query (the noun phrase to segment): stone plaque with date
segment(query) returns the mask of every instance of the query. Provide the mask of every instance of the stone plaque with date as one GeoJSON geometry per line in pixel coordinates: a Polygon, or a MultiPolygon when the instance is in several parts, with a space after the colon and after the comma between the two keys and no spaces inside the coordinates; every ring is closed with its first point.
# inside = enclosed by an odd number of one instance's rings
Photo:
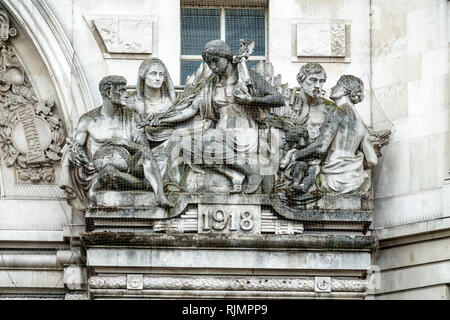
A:
{"type": "Polygon", "coordinates": [[[198,231],[200,233],[228,233],[251,234],[261,234],[261,209],[259,205],[243,205],[207,204],[199,204],[198,231]]]}

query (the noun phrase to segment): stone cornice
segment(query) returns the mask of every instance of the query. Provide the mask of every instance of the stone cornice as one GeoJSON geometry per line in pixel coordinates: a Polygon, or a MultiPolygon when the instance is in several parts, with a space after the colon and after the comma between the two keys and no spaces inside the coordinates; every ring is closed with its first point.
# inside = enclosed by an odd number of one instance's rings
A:
{"type": "Polygon", "coordinates": [[[370,251],[376,247],[378,243],[376,238],[372,236],[332,235],[315,235],[311,234],[298,236],[280,235],[237,236],[217,234],[179,234],[175,235],[117,232],[93,232],[82,234],[82,241],[87,248],[96,247],[158,247],[215,248],[219,247],[240,248],[275,249],[311,249],[334,250],[359,250],[370,251]]]}

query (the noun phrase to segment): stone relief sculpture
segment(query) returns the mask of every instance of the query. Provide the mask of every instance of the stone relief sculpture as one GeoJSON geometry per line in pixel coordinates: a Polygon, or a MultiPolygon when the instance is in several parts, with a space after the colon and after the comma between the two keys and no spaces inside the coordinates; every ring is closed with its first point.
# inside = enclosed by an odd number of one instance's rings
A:
{"type": "Polygon", "coordinates": [[[239,58],[233,61],[233,53],[227,44],[220,40],[215,40],[206,44],[202,54],[204,61],[214,74],[206,80],[198,94],[189,105],[178,108],[160,118],[157,124],[169,124],[185,121],[200,113],[201,120],[206,120],[201,132],[186,136],[179,142],[182,150],[191,167],[196,166],[201,173],[198,163],[224,175],[230,179],[232,183],[231,193],[241,193],[245,177],[248,182],[244,193],[255,193],[260,186],[263,178],[259,171],[261,170],[260,163],[263,151],[258,149],[259,142],[258,121],[262,119],[269,108],[284,105],[284,101],[281,95],[260,76],[240,64],[239,58]],[[237,69],[247,70],[247,84],[241,80],[243,76],[237,69]],[[189,160],[195,155],[202,155],[193,162],[189,160]],[[249,164],[253,159],[253,165],[249,164]],[[198,135],[201,140],[196,139],[198,135]]]}
{"type": "Polygon", "coordinates": [[[256,71],[248,69],[246,63],[255,46],[255,42],[241,40],[241,47],[236,56],[224,41],[214,39],[205,45],[202,55],[204,61],[196,72],[188,78],[184,90],[176,95],[168,69],[159,58],[146,59],[139,68],[136,97],[122,105],[127,82],[120,76],[110,76],[101,81],[100,88],[104,101],[104,105],[82,116],[77,127],[75,138],[63,161],[71,170],[72,187],[65,187],[71,199],[80,198],[91,217],[103,218],[111,210],[118,212],[115,218],[128,211],[135,217],[155,219],[154,232],[181,230],[180,232],[225,232],[286,232],[300,233],[303,227],[292,220],[317,219],[318,210],[332,209],[322,197],[329,195],[350,195],[359,201],[351,201],[350,209],[361,210],[361,199],[370,189],[370,175],[364,170],[375,166],[382,146],[387,144],[389,133],[372,131],[366,126],[353,105],[362,101],[364,86],[361,80],[352,76],[343,76],[332,90],[330,97],[333,101],[324,98],[323,85],[327,78],[325,70],[318,63],[307,63],[301,67],[297,77],[299,88],[290,88],[281,82],[281,75],[274,76],[274,67],[268,62],[258,64],[256,71]],[[244,210],[241,215],[241,229],[233,227],[234,212],[244,210]],[[97,194],[107,190],[119,192],[115,194],[96,202],[97,194]],[[274,211],[261,213],[262,206],[272,207],[274,211]],[[155,193],[155,201],[148,201],[150,189],[155,193]],[[277,222],[277,215],[287,218],[287,222],[277,222]],[[251,219],[260,219],[263,225],[254,225],[251,219]]]}
{"type": "Polygon", "coordinates": [[[70,163],[75,167],[79,182],[83,188],[80,193],[88,197],[91,202],[96,203],[96,193],[101,190],[147,190],[151,189],[155,194],[155,206],[169,206],[170,202],[165,197],[160,173],[143,131],[138,128],[139,115],[127,107],[122,105],[124,94],[126,90],[126,80],[119,76],[107,76],[100,82],[99,88],[103,98],[103,105],[85,114],[80,119],[76,131],[75,141],[69,156],[70,163]]]}
{"type": "Polygon", "coordinates": [[[139,66],[136,96],[126,97],[127,81],[121,76],[107,76],[98,83],[103,105],[82,115],[72,136],[66,138],[62,122],[58,116],[58,103],[39,99],[9,39],[17,32],[10,28],[7,16],[0,11],[0,144],[3,161],[22,183],[51,183],[56,179],[55,168],[62,167],[60,183],[72,208],[83,211],[84,217],[73,211],[67,230],[57,232],[74,247],[83,247],[82,251],[66,251],[68,262],[57,259],[64,268],[65,290],[81,292],[88,276],[88,295],[134,297],[150,293],[160,295],[160,290],[198,294],[224,292],[225,296],[240,291],[260,296],[262,291],[283,292],[290,297],[297,295],[348,297],[367,291],[367,266],[377,238],[368,230],[373,221],[370,203],[371,174],[367,170],[377,165],[380,149],[389,143],[389,131],[375,131],[365,125],[354,106],[364,99],[364,85],[360,79],[347,75],[341,77],[327,100],[323,88],[327,76],[322,66],[311,62],[302,66],[297,77],[299,87],[291,88],[281,82],[281,75],[274,76],[274,66],[269,62],[261,62],[255,70],[249,70],[246,63],[257,43],[243,40],[236,56],[224,41],[214,40],[205,45],[202,54],[203,62],[197,71],[187,79],[186,86],[176,93],[168,70],[161,59],[151,57],[139,66]],[[279,271],[293,268],[295,263],[296,277],[279,279],[279,271]],[[343,269],[352,271],[352,279],[339,280],[343,269]],[[208,275],[198,277],[198,270],[207,270],[208,275]],[[264,276],[248,276],[256,271],[264,276]],[[319,269],[321,277],[311,277],[319,269]],[[76,262],[70,261],[77,252],[76,262]]]}
{"type": "Polygon", "coordinates": [[[343,75],[332,89],[330,97],[336,102],[337,106],[329,116],[321,129],[320,135],[316,141],[305,149],[296,152],[295,158],[303,157],[314,152],[322,154],[330,150],[326,159],[321,168],[317,183],[319,190],[323,192],[344,194],[349,193],[365,194],[370,188],[370,178],[364,170],[363,163],[368,169],[377,165],[377,155],[371,142],[369,133],[363,121],[353,105],[362,101],[364,97],[364,85],[360,79],[350,75],[343,75]]]}
{"type": "MultiPolygon", "coordinates": [[[[324,93],[323,86],[327,77],[325,70],[318,63],[308,63],[302,66],[297,76],[299,87],[290,90],[284,85],[280,85],[279,88],[286,100],[286,106],[282,108],[281,112],[273,109],[267,121],[267,125],[281,130],[281,137],[285,142],[281,152],[284,156],[281,161],[281,171],[278,176],[277,190],[286,193],[297,200],[308,201],[317,201],[317,196],[305,196],[301,194],[319,194],[315,185],[316,177],[320,170],[320,164],[324,159],[324,155],[311,153],[301,159],[294,156],[298,150],[313,142],[318,138],[320,128],[334,107],[334,103],[323,98],[324,93]]],[[[279,74],[273,82],[281,83],[281,78],[279,74]]]]}
{"type": "Polygon", "coordinates": [[[13,168],[20,183],[44,183],[49,184],[55,182],[55,165],[61,161],[61,149],[65,142],[65,135],[60,118],[56,111],[56,105],[54,101],[43,101],[39,100],[24,67],[19,60],[10,41],[10,37],[18,35],[16,29],[9,27],[9,18],[5,11],[0,11],[0,138],[0,144],[1,152],[7,166],[13,168]]]}

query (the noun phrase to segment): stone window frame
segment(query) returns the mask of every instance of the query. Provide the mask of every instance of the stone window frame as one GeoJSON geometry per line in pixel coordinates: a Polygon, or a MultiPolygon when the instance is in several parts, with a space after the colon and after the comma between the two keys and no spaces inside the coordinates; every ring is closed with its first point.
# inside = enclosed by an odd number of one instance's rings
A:
{"type": "MultiPolygon", "coordinates": [[[[248,61],[266,61],[268,58],[268,47],[269,43],[268,38],[269,34],[268,25],[269,19],[268,10],[268,6],[241,6],[237,5],[237,6],[231,4],[227,5],[197,5],[190,3],[180,5],[182,9],[220,9],[220,40],[227,41],[225,33],[226,33],[226,18],[225,11],[228,9],[239,9],[260,10],[264,10],[265,30],[264,29],[265,41],[265,56],[259,56],[253,55],[249,57],[248,61]]],[[[201,61],[203,60],[201,55],[186,55],[180,54],[180,65],[182,61],[201,61]]],[[[181,65],[180,67],[180,84],[179,89],[184,88],[183,82],[185,82],[181,78],[181,65]]],[[[181,10],[180,12],[180,21],[181,19],[181,10]]],[[[181,40],[181,31],[180,33],[180,42],[181,40]]]]}

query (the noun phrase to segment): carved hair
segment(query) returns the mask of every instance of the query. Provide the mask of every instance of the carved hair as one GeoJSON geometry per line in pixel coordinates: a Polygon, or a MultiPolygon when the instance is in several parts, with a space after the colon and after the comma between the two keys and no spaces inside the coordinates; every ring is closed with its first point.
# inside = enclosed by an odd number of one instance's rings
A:
{"type": "Polygon", "coordinates": [[[204,60],[206,56],[210,55],[217,56],[228,59],[229,61],[233,61],[233,53],[231,49],[227,43],[221,40],[212,40],[206,44],[202,52],[202,56],[204,60]]]}
{"type": "Polygon", "coordinates": [[[349,96],[350,100],[355,104],[362,102],[364,98],[364,84],[362,80],[354,76],[350,75],[345,75],[341,76],[337,83],[337,84],[341,84],[345,90],[345,91],[349,96]]]}
{"type": "Polygon", "coordinates": [[[308,76],[308,75],[318,73],[324,73],[325,77],[325,81],[327,76],[325,71],[323,67],[320,64],[316,63],[307,63],[301,67],[299,72],[297,75],[297,80],[300,85],[303,81],[305,81],[308,76]]]}
{"type": "Polygon", "coordinates": [[[102,79],[99,84],[99,90],[102,96],[105,96],[106,94],[106,90],[110,88],[113,84],[121,84],[126,85],[127,83],[126,79],[124,77],[115,75],[109,75],[111,76],[107,76],[102,79]]]}
{"type": "Polygon", "coordinates": [[[174,87],[168,70],[163,62],[159,58],[153,57],[143,61],[139,68],[138,72],[137,87],[137,95],[140,100],[143,100],[144,98],[145,79],[149,70],[151,66],[155,65],[159,65],[164,71],[165,77],[162,88],[164,96],[168,96],[171,102],[175,101],[176,95],[174,87]]]}

